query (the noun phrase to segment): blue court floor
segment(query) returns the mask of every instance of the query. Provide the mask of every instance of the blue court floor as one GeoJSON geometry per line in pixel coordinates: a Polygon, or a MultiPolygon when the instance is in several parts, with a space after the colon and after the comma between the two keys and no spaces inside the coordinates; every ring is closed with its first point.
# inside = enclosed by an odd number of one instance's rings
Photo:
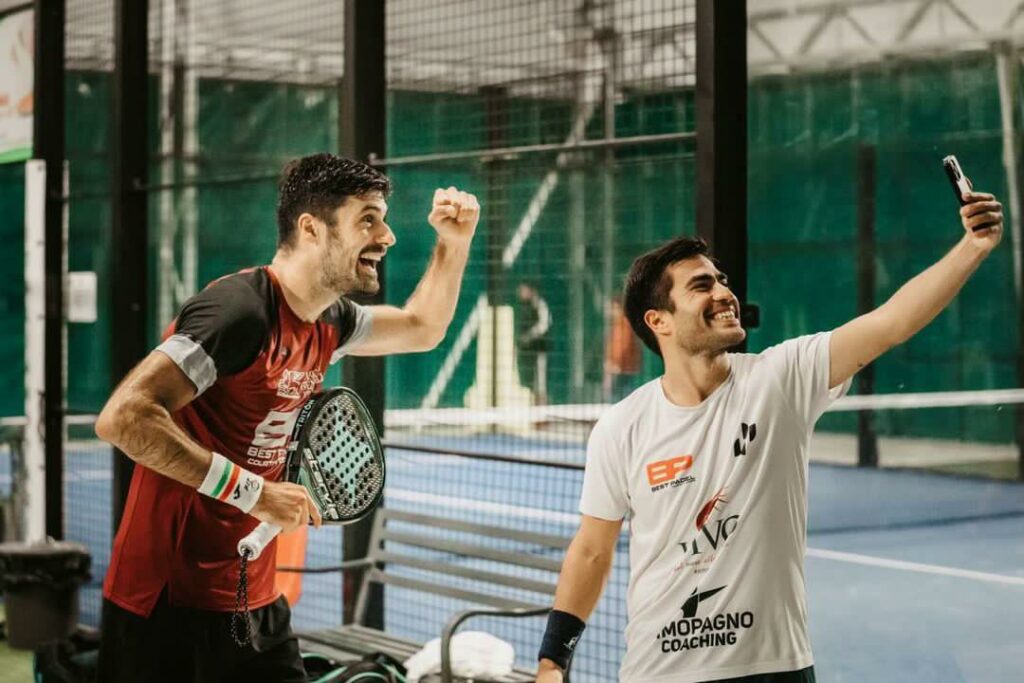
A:
{"type": "MultiPolygon", "coordinates": [[[[809,489],[810,505],[806,567],[811,633],[819,682],[898,682],[903,681],[1009,683],[1024,681],[1024,486],[1011,482],[994,482],[908,471],[873,471],[812,464],[809,489]]],[[[572,533],[580,475],[570,470],[522,470],[521,479],[511,480],[507,464],[390,450],[387,505],[419,510],[440,510],[485,523],[513,517],[537,531],[572,533]]],[[[94,579],[82,592],[82,622],[96,624],[99,612],[99,587],[110,556],[110,454],[99,443],[82,443],[69,450],[66,472],[66,528],[68,538],[86,543],[94,557],[94,579]]],[[[578,681],[615,680],[625,616],[626,547],[623,542],[609,588],[577,655],[578,681]]],[[[313,628],[338,624],[341,616],[341,581],[335,575],[305,577],[303,598],[295,610],[296,627],[313,628]]],[[[414,635],[439,626],[418,616],[400,594],[388,593],[385,616],[389,629],[414,635]]],[[[341,558],[341,531],[325,528],[311,534],[308,565],[329,564],[341,558]]],[[[522,662],[531,660],[544,622],[507,632],[493,631],[513,643],[522,662]]],[[[0,451],[0,494],[10,490],[9,458],[0,451]]]]}

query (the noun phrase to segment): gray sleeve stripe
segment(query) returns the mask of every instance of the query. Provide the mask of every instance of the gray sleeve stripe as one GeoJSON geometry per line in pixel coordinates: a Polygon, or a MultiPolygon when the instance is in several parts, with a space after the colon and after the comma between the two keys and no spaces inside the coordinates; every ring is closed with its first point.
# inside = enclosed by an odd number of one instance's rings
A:
{"type": "Polygon", "coordinates": [[[199,344],[188,337],[181,335],[173,335],[162,343],[156,349],[169,357],[189,378],[195,385],[197,389],[196,396],[200,395],[212,385],[217,379],[217,371],[213,360],[199,344]]]}
{"type": "Polygon", "coordinates": [[[370,307],[357,305],[355,307],[355,318],[353,330],[346,342],[337,348],[332,355],[330,361],[332,363],[336,362],[342,357],[361,344],[370,335],[373,324],[373,312],[370,307]]]}

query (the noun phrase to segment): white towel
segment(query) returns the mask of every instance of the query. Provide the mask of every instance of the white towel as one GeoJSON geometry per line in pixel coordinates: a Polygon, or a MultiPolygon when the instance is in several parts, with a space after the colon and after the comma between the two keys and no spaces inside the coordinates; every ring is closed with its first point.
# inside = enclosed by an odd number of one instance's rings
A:
{"type": "MultiPolygon", "coordinates": [[[[467,678],[503,676],[511,673],[515,657],[514,649],[511,644],[485,632],[467,631],[458,633],[451,639],[452,669],[454,675],[467,678]]],[[[408,683],[415,683],[426,674],[441,673],[440,637],[430,641],[418,652],[405,662],[408,683]]]]}

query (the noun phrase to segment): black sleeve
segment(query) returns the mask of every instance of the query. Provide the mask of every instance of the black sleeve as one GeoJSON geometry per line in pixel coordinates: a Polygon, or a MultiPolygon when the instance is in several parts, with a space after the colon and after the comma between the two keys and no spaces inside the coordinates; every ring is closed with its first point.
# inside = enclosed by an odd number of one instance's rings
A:
{"type": "Polygon", "coordinates": [[[324,316],[325,320],[336,328],[338,333],[338,340],[335,354],[331,361],[334,362],[348,351],[348,349],[355,346],[367,337],[372,327],[372,313],[370,308],[359,305],[346,298],[342,297],[325,312],[324,316]]]}
{"type": "Polygon", "coordinates": [[[242,276],[231,276],[212,284],[186,302],[177,317],[173,334],[157,348],[170,357],[189,377],[201,393],[220,377],[236,374],[251,365],[264,346],[270,329],[270,318],[267,305],[256,289],[242,276]]]}

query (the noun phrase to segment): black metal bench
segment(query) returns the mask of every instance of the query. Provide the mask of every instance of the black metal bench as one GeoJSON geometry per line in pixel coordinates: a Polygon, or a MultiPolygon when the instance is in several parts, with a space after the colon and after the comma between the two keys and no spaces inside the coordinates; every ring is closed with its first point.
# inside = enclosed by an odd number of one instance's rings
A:
{"type": "MultiPolygon", "coordinates": [[[[450,641],[455,632],[466,620],[478,616],[507,617],[511,618],[543,615],[550,610],[562,557],[572,538],[511,529],[450,518],[391,509],[381,507],[376,513],[367,557],[331,567],[307,570],[316,572],[364,570],[355,607],[355,623],[334,628],[298,633],[302,650],[322,654],[343,661],[353,660],[374,652],[385,652],[403,661],[423,647],[421,643],[397,637],[365,625],[371,584],[394,586],[426,594],[458,599],[481,606],[451,615],[441,635],[442,682],[459,681],[451,673],[450,641]],[[514,574],[473,568],[457,562],[433,559],[438,554],[450,559],[483,560],[521,574],[525,570],[541,570],[551,581],[526,578],[514,574]],[[537,595],[536,601],[513,600],[501,593],[511,588],[537,595]],[[453,585],[452,576],[474,581],[473,590],[453,585]],[[495,541],[509,541],[517,546],[515,550],[493,548],[495,541]],[[427,551],[423,556],[401,550],[401,546],[427,551]],[[418,570],[416,578],[402,573],[402,569],[418,570]],[[456,533],[443,538],[437,535],[437,530],[456,533]],[[455,541],[451,535],[461,536],[455,541]]],[[[504,682],[534,681],[534,671],[516,668],[512,675],[499,679],[504,682]]]]}

